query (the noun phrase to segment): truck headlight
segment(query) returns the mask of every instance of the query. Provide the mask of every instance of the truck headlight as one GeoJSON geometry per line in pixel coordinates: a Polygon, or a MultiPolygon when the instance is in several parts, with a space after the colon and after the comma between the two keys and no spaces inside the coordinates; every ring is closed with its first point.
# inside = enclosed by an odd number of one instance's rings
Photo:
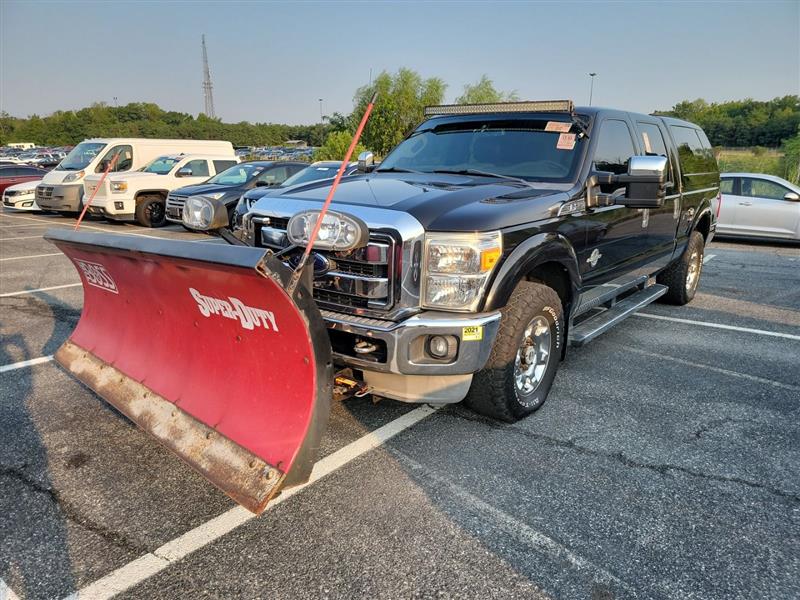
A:
{"type": "Polygon", "coordinates": [[[124,192],[128,190],[128,185],[126,181],[112,181],[110,184],[111,191],[115,193],[120,193],[124,192]]]}
{"type": "Polygon", "coordinates": [[[228,216],[226,207],[215,199],[202,196],[189,196],[184,205],[182,215],[182,220],[185,225],[192,229],[205,231],[220,229],[228,225],[228,216]]]}
{"type": "Polygon", "coordinates": [[[63,183],[75,182],[81,179],[85,175],[85,171],[81,170],[82,171],[77,171],[69,174],[63,179],[63,183]]]}
{"type": "Polygon", "coordinates": [[[434,308],[463,311],[475,310],[481,299],[489,278],[502,253],[502,237],[500,232],[481,233],[426,233],[423,261],[423,306],[434,308]]]}
{"type": "MultiPolygon", "coordinates": [[[[344,251],[365,246],[369,238],[369,230],[365,223],[353,216],[334,211],[328,211],[323,218],[314,246],[321,249],[344,251]]],[[[296,214],[289,220],[287,228],[287,235],[292,244],[299,246],[307,246],[320,215],[320,210],[311,210],[296,214]]]]}

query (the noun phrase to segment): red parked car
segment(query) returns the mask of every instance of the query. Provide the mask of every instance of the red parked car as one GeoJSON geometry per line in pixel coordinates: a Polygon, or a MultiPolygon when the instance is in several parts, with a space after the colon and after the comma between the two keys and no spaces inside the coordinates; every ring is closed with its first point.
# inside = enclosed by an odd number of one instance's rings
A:
{"type": "Polygon", "coordinates": [[[5,165],[0,167],[0,196],[4,192],[7,187],[20,183],[42,179],[48,170],[40,168],[22,165],[5,165]]]}

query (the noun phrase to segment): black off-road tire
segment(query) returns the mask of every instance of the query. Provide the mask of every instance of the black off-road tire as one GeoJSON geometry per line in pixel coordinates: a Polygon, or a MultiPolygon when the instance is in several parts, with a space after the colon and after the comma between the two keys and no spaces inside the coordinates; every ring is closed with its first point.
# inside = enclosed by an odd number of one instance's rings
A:
{"type": "Polygon", "coordinates": [[[686,249],[679,259],[675,261],[657,275],[657,282],[668,287],[667,293],[660,298],[663,302],[676,305],[685,305],[694,298],[699,282],[702,271],[705,243],[703,236],[700,232],[694,231],[690,236],[686,249]],[[690,276],[694,272],[691,282],[690,276]]]}
{"type": "Polygon", "coordinates": [[[541,407],[548,394],[560,361],[565,332],[563,310],[559,296],[553,289],[540,283],[523,281],[518,284],[505,307],[501,310],[502,316],[499,330],[485,368],[474,375],[470,390],[464,403],[477,413],[507,422],[513,422],[530,414],[541,407]],[[522,344],[526,328],[538,317],[544,317],[549,325],[549,358],[542,377],[535,389],[527,395],[517,387],[515,360],[522,344]]]}
{"type": "Polygon", "coordinates": [[[135,212],[135,216],[136,222],[145,227],[157,228],[166,225],[166,206],[164,198],[158,195],[147,195],[138,197],[135,212]]]}

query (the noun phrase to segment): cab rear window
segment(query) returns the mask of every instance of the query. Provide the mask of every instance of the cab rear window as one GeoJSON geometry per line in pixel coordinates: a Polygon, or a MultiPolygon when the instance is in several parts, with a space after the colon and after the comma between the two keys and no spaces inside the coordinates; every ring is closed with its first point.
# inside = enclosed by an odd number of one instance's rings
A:
{"type": "Polygon", "coordinates": [[[678,150],[679,159],[683,173],[687,175],[710,173],[717,172],[717,167],[710,146],[704,145],[696,129],[690,127],[671,125],[670,129],[678,150]]]}

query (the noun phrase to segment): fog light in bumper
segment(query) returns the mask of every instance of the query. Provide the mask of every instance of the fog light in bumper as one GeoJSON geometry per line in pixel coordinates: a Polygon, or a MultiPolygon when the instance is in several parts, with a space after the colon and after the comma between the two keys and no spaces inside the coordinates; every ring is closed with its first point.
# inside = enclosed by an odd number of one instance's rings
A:
{"type": "Polygon", "coordinates": [[[123,210],[124,208],[124,203],[119,201],[115,201],[114,204],[114,208],[117,210],[123,210]]]}
{"type": "Polygon", "coordinates": [[[442,360],[451,359],[456,355],[458,344],[457,340],[455,336],[447,335],[434,335],[428,337],[426,347],[427,352],[431,358],[442,360]]]}

